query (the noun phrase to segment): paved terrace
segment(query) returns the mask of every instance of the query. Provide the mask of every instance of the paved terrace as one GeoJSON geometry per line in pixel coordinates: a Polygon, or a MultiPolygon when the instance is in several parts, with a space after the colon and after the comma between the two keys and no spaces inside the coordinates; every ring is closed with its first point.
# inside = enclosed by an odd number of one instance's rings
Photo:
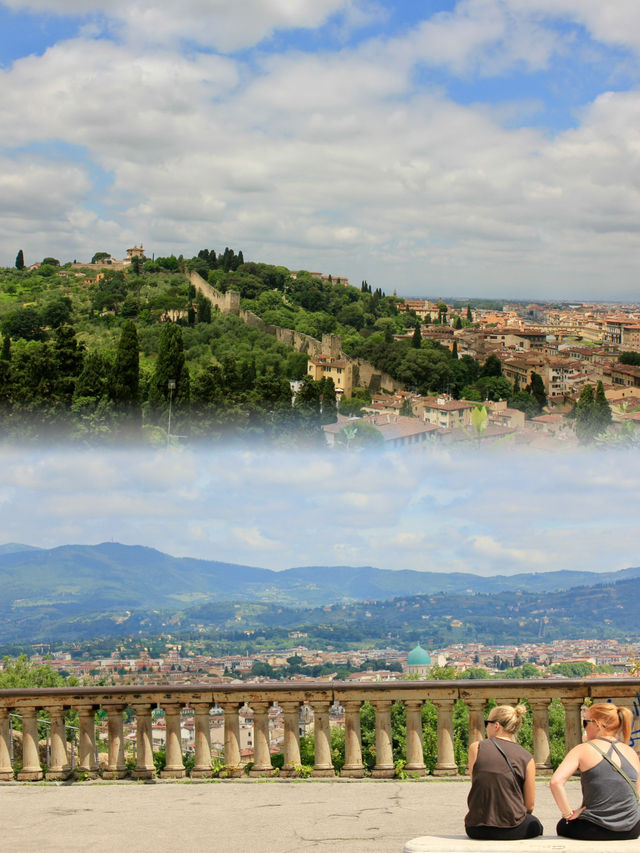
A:
{"type": "MultiPolygon", "coordinates": [[[[299,853],[330,851],[337,853],[401,853],[408,840],[425,835],[436,836],[424,850],[452,853],[457,850],[494,851],[582,851],[588,845],[556,838],[555,827],[559,814],[546,781],[538,781],[536,813],[545,827],[545,837],[527,842],[492,843],[464,840],[463,820],[469,786],[468,778],[436,779],[432,777],[421,780],[261,780],[47,783],[0,783],[0,813],[2,817],[2,850],[23,853],[108,853],[130,851],[154,853],[299,853]]],[[[638,848],[638,842],[615,842],[615,853],[638,848]]],[[[579,783],[571,781],[568,786],[572,803],[579,803],[579,783]]],[[[612,845],[588,844],[589,853],[612,852],[612,845]]]]}

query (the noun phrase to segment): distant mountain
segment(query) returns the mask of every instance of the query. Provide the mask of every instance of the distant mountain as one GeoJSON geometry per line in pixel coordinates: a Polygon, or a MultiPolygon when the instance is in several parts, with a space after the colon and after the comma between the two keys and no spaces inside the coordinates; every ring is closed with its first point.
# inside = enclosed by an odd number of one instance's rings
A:
{"type": "Polygon", "coordinates": [[[532,622],[527,630],[545,630],[538,614],[580,602],[583,621],[590,602],[600,600],[615,609],[606,617],[594,609],[593,624],[618,616],[631,632],[636,616],[625,617],[630,601],[622,597],[613,601],[609,590],[640,579],[640,567],[605,573],[566,571],[487,577],[470,574],[385,570],[371,567],[325,566],[298,567],[278,572],[262,568],[212,561],[173,557],[151,548],[110,543],[93,546],[68,545],[46,550],[13,544],[0,546],[0,638],[73,635],[74,630],[84,636],[113,633],[120,624],[132,631],[138,619],[146,631],[172,620],[179,624],[216,625],[223,628],[248,624],[272,625],[331,622],[340,625],[354,624],[353,617],[367,624],[375,610],[378,630],[397,630],[394,618],[403,611],[403,623],[424,629],[426,620],[440,618],[448,625],[452,618],[473,625],[490,617],[493,609],[504,627],[517,621],[532,622]],[[526,605],[532,609],[532,615],[526,615],[526,605]]]}
{"type": "Polygon", "coordinates": [[[4,545],[0,545],[0,554],[11,553],[17,553],[23,551],[36,551],[41,549],[36,547],[17,543],[8,543],[4,545]]]}

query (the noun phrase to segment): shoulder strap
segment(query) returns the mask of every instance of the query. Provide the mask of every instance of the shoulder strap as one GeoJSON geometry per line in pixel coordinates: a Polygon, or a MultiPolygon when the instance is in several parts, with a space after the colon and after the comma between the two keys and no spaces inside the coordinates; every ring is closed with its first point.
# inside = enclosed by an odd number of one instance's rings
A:
{"type": "MultiPolygon", "coordinates": [[[[624,771],[613,762],[609,756],[592,741],[587,741],[617,772],[625,779],[632,789],[637,800],[640,804],[640,796],[636,787],[624,771]]],[[[620,755],[617,749],[615,751],[620,755]]]]}
{"type": "Polygon", "coordinates": [[[490,741],[495,745],[498,750],[504,757],[508,765],[519,788],[521,789],[524,781],[518,776],[514,767],[512,763],[506,753],[503,749],[497,742],[497,738],[490,738],[490,741]]]}

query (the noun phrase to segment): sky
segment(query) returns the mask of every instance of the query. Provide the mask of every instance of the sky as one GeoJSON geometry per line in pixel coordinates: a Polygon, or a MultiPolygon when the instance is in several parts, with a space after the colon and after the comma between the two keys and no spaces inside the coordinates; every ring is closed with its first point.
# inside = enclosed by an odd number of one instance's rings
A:
{"type": "Polygon", "coordinates": [[[12,266],[20,248],[29,264],[46,256],[87,261],[98,250],[123,258],[126,248],[143,243],[149,255],[194,254],[202,248],[243,250],[245,259],[320,271],[407,296],[487,296],[528,299],[638,300],[637,271],[640,265],[640,2],[623,0],[281,0],[0,0],[0,264],[12,266]]]}
{"type": "Polygon", "coordinates": [[[329,452],[312,455],[222,448],[216,451],[182,449],[138,451],[55,450],[0,447],[0,544],[15,542],[49,548],[67,544],[94,544],[114,540],[124,544],[149,546],[176,556],[187,556],[279,570],[307,565],[368,565],[389,570],[456,571],[487,575],[562,570],[614,571],[640,565],[640,527],[636,521],[640,497],[640,458],[638,453],[581,451],[562,453],[438,450],[428,453],[389,452],[369,455],[329,452]]]}

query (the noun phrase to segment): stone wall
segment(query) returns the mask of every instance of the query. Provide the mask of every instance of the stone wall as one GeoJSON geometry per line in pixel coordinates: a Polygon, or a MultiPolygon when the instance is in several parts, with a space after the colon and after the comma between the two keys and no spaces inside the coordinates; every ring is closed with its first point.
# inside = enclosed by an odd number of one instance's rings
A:
{"type": "Polygon", "coordinates": [[[352,359],[341,350],[341,335],[324,334],[321,341],[297,331],[266,323],[252,312],[242,309],[240,305],[240,294],[234,291],[220,292],[207,282],[196,272],[190,272],[190,281],[197,291],[207,298],[224,314],[232,314],[239,317],[248,325],[274,337],[279,341],[310,357],[322,354],[346,360],[354,365],[354,385],[364,385],[374,392],[403,390],[404,386],[388,375],[378,370],[368,362],[352,359]]]}

